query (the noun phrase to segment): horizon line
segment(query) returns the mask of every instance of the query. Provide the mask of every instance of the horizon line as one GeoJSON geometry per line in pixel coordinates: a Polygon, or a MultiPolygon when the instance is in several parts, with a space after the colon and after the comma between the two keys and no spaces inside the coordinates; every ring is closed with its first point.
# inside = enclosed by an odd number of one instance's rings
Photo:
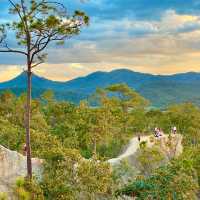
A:
{"type": "MultiPolygon", "coordinates": [[[[98,73],[111,73],[117,71],[129,71],[133,73],[143,74],[148,75],[155,76],[159,76],[163,77],[179,75],[187,74],[191,73],[196,74],[200,74],[200,71],[189,71],[174,73],[164,74],[154,73],[142,72],[136,71],[126,68],[118,68],[120,69],[115,69],[108,71],[99,70],[89,73],[85,75],[76,77],[72,79],[64,81],[54,80],[44,76],[39,75],[35,72],[32,72],[35,76],[46,79],[47,80],[55,82],[62,83],[69,82],[80,78],[84,78],[93,74],[98,73]]],[[[16,78],[20,76],[25,73],[25,71],[21,71],[20,73],[12,78],[9,79],[5,81],[0,81],[0,83],[5,83],[11,81],[16,78]]]]}

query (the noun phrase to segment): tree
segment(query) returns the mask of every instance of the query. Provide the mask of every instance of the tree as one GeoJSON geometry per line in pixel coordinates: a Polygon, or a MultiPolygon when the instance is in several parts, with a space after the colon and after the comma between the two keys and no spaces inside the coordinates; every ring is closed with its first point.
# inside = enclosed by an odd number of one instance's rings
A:
{"type": "Polygon", "coordinates": [[[127,85],[125,84],[115,84],[106,88],[106,89],[114,101],[116,101],[121,109],[122,115],[123,131],[125,134],[128,130],[128,124],[132,124],[132,122],[129,116],[130,116],[129,113],[140,109],[144,109],[148,104],[149,102],[144,98],[127,85]]]}
{"type": "Polygon", "coordinates": [[[64,5],[60,3],[55,1],[41,0],[19,0],[17,4],[12,0],[8,0],[11,6],[10,9],[10,14],[16,15],[16,19],[11,23],[3,24],[0,26],[1,38],[0,40],[2,48],[0,52],[5,53],[12,53],[24,55],[26,59],[27,79],[27,92],[26,115],[26,136],[27,158],[27,174],[30,179],[32,175],[31,152],[30,139],[31,99],[31,81],[32,69],[44,62],[46,55],[44,51],[52,42],[56,42],[56,44],[63,44],[65,40],[70,38],[75,35],[79,34],[82,26],[88,24],[89,20],[88,16],[86,16],[84,12],[76,11],[71,15],[68,14],[64,5]],[[15,49],[9,46],[8,41],[7,43],[8,34],[10,31],[14,32],[16,37],[17,44],[19,48],[15,49]]]}
{"type": "Polygon", "coordinates": [[[46,162],[44,166],[43,177],[42,181],[40,184],[42,189],[44,193],[45,199],[49,200],[53,199],[58,200],[69,200],[81,199],[86,200],[101,199],[97,197],[100,196],[109,195],[112,184],[112,172],[110,167],[108,163],[94,160],[93,159],[87,160],[82,158],[78,151],[74,149],[62,149],[59,147],[47,152],[46,155],[50,155],[46,158],[46,162]]]}
{"type": "Polygon", "coordinates": [[[131,110],[133,109],[144,108],[148,105],[148,101],[144,98],[141,96],[131,88],[128,85],[124,84],[115,84],[106,88],[107,91],[119,98],[119,103],[122,108],[122,110],[126,113],[131,110]]]}
{"type": "Polygon", "coordinates": [[[195,171],[189,160],[183,159],[185,160],[176,160],[166,166],[161,167],[157,169],[148,177],[138,176],[135,181],[127,185],[121,189],[116,191],[116,196],[122,196],[124,195],[133,197],[138,200],[160,199],[164,199],[177,200],[175,199],[185,200],[189,199],[193,200],[197,199],[198,186],[196,174],[194,173],[195,171]]]}
{"type": "Polygon", "coordinates": [[[137,156],[136,157],[136,161],[138,162],[138,166],[142,174],[146,176],[150,175],[154,169],[155,169],[162,164],[161,163],[164,161],[164,155],[159,148],[155,146],[151,147],[144,147],[146,146],[142,147],[141,148],[139,151],[137,156]]]}

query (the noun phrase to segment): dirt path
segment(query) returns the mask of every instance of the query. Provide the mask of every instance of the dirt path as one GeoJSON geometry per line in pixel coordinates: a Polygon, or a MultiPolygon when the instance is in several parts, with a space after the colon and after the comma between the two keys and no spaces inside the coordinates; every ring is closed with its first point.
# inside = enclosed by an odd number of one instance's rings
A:
{"type": "MultiPolygon", "coordinates": [[[[138,138],[137,137],[133,137],[130,141],[125,151],[120,155],[116,158],[113,158],[107,161],[112,165],[115,165],[119,163],[122,160],[131,156],[135,154],[139,148],[139,143],[143,141],[146,141],[149,148],[150,147],[154,144],[151,141],[152,135],[148,136],[142,136],[140,142],[138,141],[138,138]]],[[[180,152],[181,150],[182,152],[182,147],[181,142],[182,138],[181,136],[177,134],[176,136],[180,137],[180,145],[178,147],[180,152]]],[[[158,140],[163,139],[168,137],[169,136],[164,134],[158,138],[158,140]]]]}

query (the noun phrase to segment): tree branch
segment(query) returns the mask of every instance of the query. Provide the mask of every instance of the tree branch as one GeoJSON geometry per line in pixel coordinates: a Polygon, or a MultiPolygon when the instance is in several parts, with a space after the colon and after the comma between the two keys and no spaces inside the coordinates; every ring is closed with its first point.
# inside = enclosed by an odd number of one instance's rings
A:
{"type": "Polygon", "coordinates": [[[34,59],[35,55],[36,55],[46,48],[49,43],[51,40],[49,37],[46,42],[40,49],[39,45],[38,48],[35,52],[34,51],[31,57],[31,61],[30,59],[31,63],[32,63],[34,59]]]}
{"type": "Polygon", "coordinates": [[[0,52],[9,53],[9,52],[12,53],[18,53],[23,54],[27,56],[27,53],[23,51],[12,49],[10,47],[9,48],[7,43],[6,42],[4,48],[7,48],[5,49],[0,49],[0,52]]]}
{"type": "Polygon", "coordinates": [[[45,62],[42,61],[40,62],[39,62],[31,66],[31,68],[34,68],[43,63],[45,62]]]}
{"type": "Polygon", "coordinates": [[[1,50],[0,48],[0,53],[17,53],[22,54],[27,56],[27,53],[22,51],[16,50],[11,50],[13,49],[9,50],[1,50]]]}
{"type": "Polygon", "coordinates": [[[14,7],[18,14],[20,18],[20,19],[23,23],[24,25],[24,21],[19,9],[16,7],[15,3],[12,2],[12,0],[8,0],[13,7],[14,7]]]}

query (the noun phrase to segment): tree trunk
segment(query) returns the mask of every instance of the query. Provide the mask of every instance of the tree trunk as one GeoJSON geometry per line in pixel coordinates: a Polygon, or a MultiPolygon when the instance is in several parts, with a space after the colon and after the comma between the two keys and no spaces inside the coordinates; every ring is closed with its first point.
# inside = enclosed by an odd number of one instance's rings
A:
{"type": "Polygon", "coordinates": [[[97,147],[96,141],[96,137],[95,135],[94,142],[94,147],[93,151],[93,155],[96,159],[96,153],[97,155],[96,151],[97,153],[97,149],[96,145],[97,147]]]}
{"type": "Polygon", "coordinates": [[[26,143],[27,159],[27,175],[30,180],[32,177],[32,169],[31,152],[30,135],[30,128],[31,112],[31,82],[32,74],[31,69],[32,68],[28,67],[27,76],[27,98],[26,115],[26,143]]]}

